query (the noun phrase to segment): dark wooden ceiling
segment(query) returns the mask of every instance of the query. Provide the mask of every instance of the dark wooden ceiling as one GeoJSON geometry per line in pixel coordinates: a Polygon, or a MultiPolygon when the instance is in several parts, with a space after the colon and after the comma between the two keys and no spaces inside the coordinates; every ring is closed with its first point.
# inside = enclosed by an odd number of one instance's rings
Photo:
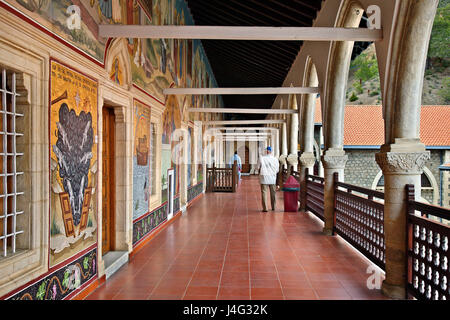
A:
{"type": "MultiPolygon", "coordinates": [[[[302,45],[302,41],[243,41],[221,40],[201,40],[212,68],[219,87],[281,87],[284,80],[302,45]]],[[[322,0],[186,0],[196,25],[223,26],[258,26],[311,27],[314,19],[321,7],[322,0]]],[[[276,95],[223,95],[224,106],[230,108],[271,108],[276,95]]],[[[265,115],[234,114],[225,116],[228,119],[264,119],[265,115]]]]}

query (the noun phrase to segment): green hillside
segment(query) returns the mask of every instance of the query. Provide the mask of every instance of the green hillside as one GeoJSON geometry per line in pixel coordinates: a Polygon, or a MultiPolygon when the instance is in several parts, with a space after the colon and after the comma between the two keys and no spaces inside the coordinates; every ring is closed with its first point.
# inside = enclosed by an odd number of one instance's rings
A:
{"type": "MultiPolygon", "coordinates": [[[[422,101],[422,105],[446,105],[450,104],[450,64],[449,45],[450,27],[450,0],[441,0],[437,12],[430,41],[427,64],[425,74],[422,101]]],[[[376,105],[381,104],[380,83],[378,72],[378,65],[374,45],[372,44],[351,62],[346,98],[348,104],[376,105]]]]}

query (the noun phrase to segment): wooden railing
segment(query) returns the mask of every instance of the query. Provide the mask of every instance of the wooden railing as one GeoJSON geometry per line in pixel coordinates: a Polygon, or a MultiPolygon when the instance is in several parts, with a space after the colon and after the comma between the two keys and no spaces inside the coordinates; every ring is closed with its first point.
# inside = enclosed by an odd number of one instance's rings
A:
{"type": "MultiPolygon", "coordinates": [[[[406,185],[407,196],[406,203],[407,212],[406,223],[407,232],[406,251],[406,293],[408,298],[413,297],[417,299],[432,300],[450,300],[450,251],[449,247],[450,231],[450,210],[448,209],[415,201],[413,185],[406,185]]],[[[384,193],[377,191],[339,182],[337,174],[334,174],[334,182],[335,207],[334,214],[334,233],[339,235],[379,267],[385,270],[384,208],[384,193]]],[[[323,202],[324,179],[319,177],[307,174],[307,210],[313,213],[323,220],[323,202]]]]}
{"type": "Polygon", "coordinates": [[[338,181],[338,174],[334,173],[335,212],[334,223],[334,232],[341,236],[370,260],[384,270],[385,268],[385,251],[384,228],[384,206],[383,202],[385,193],[348,184],[338,181]],[[381,201],[374,201],[375,197],[381,201]]]}
{"type": "Polygon", "coordinates": [[[314,214],[319,218],[324,221],[324,178],[312,175],[310,176],[307,168],[306,175],[306,209],[314,214]]]}
{"type": "Polygon", "coordinates": [[[450,286],[449,282],[450,278],[450,252],[449,248],[450,226],[441,222],[444,220],[450,220],[450,210],[444,208],[426,204],[415,201],[414,190],[414,185],[406,185],[407,201],[407,270],[406,289],[408,297],[412,296],[421,300],[450,300],[450,286]]]}
{"type": "Polygon", "coordinates": [[[231,168],[216,168],[214,162],[212,168],[207,168],[207,192],[236,192],[238,181],[237,161],[235,161],[231,168]]]}

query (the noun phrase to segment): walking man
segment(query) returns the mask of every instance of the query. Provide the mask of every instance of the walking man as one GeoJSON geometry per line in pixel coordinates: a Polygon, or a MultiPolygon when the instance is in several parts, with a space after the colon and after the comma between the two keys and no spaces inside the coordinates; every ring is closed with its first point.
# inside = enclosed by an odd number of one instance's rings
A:
{"type": "Polygon", "coordinates": [[[279,170],[279,161],[272,154],[272,149],[269,145],[266,150],[264,155],[261,155],[258,160],[257,168],[259,171],[261,190],[263,212],[267,212],[266,198],[267,196],[267,189],[271,190],[270,191],[270,195],[272,210],[273,211],[275,210],[276,200],[276,182],[277,174],[279,170]]]}
{"type": "Polygon", "coordinates": [[[231,160],[230,167],[233,165],[235,160],[237,161],[237,166],[239,181],[241,180],[241,176],[242,162],[240,156],[239,156],[237,151],[235,151],[234,155],[231,160]]]}

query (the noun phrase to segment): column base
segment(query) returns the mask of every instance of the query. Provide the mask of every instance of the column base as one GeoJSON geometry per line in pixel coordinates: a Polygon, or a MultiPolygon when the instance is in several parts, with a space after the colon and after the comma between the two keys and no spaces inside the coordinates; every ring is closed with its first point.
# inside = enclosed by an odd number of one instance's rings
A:
{"type": "Polygon", "coordinates": [[[389,284],[384,280],[382,283],[381,291],[383,295],[392,299],[402,300],[406,299],[406,291],[404,286],[393,285],[389,284]]]}
{"type": "Polygon", "coordinates": [[[322,234],[323,233],[325,235],[329,236],[333,236],[333,230],[329,228],[323,228],[322,234]]]}

